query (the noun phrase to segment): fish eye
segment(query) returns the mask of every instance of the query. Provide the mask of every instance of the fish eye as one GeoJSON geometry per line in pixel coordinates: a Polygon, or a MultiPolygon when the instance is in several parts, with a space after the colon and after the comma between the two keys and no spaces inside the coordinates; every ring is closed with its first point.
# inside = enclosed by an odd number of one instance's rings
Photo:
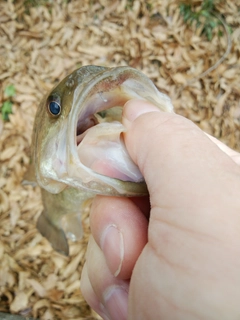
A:
{"type": "Polygon", "coordinates": [[[51,115],[56,116],[58,116],[61,112],[61,107],[59,103],[55,101],[51,101],[50,103],[49,101],[48,108],[48,109],[51,114],[51,115]]]}

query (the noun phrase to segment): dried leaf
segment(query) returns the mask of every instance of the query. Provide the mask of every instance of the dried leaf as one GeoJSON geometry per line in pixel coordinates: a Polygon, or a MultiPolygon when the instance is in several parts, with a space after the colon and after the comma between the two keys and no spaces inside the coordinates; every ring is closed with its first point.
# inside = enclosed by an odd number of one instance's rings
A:
{"type": "Polygon", "coordinates": [[[84,236],[82,242],[70,243],[70,256],[67,258],[54,252],[47,240],[40,235],[35,227],[42,208],[39,188],[20,185],[24,174],[28,170],[29,152],[33,122],[37,106],[45,94],[61,79],[79,66],[92,64],[111,67],[130,65],[142,71],[154,81],[155,85],[173,99],[176,112],[193,120],[204,130],[226,142],[230,146],[240,151],[240,110],[239,106],[240,92],[239,82],[240,74],[239,62],[240,40],[239,12],[236,1],[223,1],[217,7],[219,13],[232,28],[232,49],[227,58],[215,69],[200,79],[196,77],[210,68],[221,58],[227,47],[227,38],[225,33],[221,37],[215,29],[211,43],[201,36],[202,28],[197,29],[184,23],[179,10],[179,0],[157,0],[148,2],[143,0],[101,1],[82,0],[79,7],[79,0],[64,1],[50,1],[44,6],[45,1],[40,1],[37,6],[31,5],[28,12],[22,4],[30,1],[0,1],[0,35],[1,39],[0,54],[0,108],[9,97],[4,96],[4,90],[11,84],[16,90],[16,95],[11,97],[13,114],[9,115],[10,122],[0,121],[0,278],[1,293],[6,297],[3,308],[7,312],[15,312],[45,320],[74,319],[101,319],[87,305],[78,288],[89,234],[89,206],[83,214],[84,236]]]}
{"type": "Polygon", "coordinates": [[[29,301],[28,295],[24,292],[21,292],[17,293],[12,303],[11,304],[10,308],[11,312],[17,313],[18,312],[27,308],[29,301]]]}
{"type": "Polygon", "coordinates": [[[46,291],[42,285],[37,281],[34,279],[27,279],[27,283],[31,285],[36,293],[41,297],[47,296],[46,295],[46,291]]]}

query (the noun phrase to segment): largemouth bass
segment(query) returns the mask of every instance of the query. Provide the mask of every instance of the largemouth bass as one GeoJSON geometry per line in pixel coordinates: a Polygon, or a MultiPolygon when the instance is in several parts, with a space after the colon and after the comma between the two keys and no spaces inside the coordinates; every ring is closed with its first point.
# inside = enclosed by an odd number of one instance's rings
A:
{"type": "Polygon", "coordinates": [[[81,215],[85,202],[97,194],[116,196],[141,196],[147,193],[147,188],[143,178],[137,166],[131,159],[125,147],[122,135],[125,129],[121,122],[123,105],[129,100],[135,98],[149,101],[164,111],[172,112],[173,108],[169,97],[157,90],[152,81],[139,71],[129,67],[123,67],[109,68],[97,66],[85,66],[70,74],[57,85],[42,101],[37,111],[34,125],[32,145],[32,161],[35,171],[36,180],[42,189],[42,198],[44,209],[37,223],[37,227],[41,234],[49,240],[53,248],[68,256],[69,250],[67,238],[74,240],[80,239],[82,235],[81,215]],[[108,176],[103,173],[107,166],[108,176]]]}

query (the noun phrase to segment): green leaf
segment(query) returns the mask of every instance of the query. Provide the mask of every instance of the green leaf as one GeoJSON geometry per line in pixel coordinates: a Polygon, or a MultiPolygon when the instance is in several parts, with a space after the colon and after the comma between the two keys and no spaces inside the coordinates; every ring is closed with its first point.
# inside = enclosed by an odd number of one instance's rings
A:
{"type": "Polygon", "coordinates": [[[218,32],[218,36],[221,37],[225,34],[220,30],[218,32]]]}
{"type": "MultiPolygon", "coordinates": [[[[183,3],[179,5],[180,11],[183,17],[184,22],[188,23],[190,25],[194,22],[196,22],[196,26],[198,29],[201,25],[203,27],[202,31],[202,35],[205,35],[210,42],[213,38],[213,34],[214,30],[219,31],[215,29],[221,24],[219,20],[220,19],[216,19],[215,14],[217,13],[217,9],[215,7],[217,0],[203,0],[202,3],[200,10],[196,11],[196,6],[194,6],[193,2],[190,4],[183,3]]],[[[221,33],[218,34],[221,35],[221,33]]]]}
{"type": "Polygon", "coordinates": [[[214,8],[214,0],[204,0],[202,4],[202,8],[203,10],[212,11],[214,8]]]}
{"type": "Polygon", "coordinates": [[[12,85],[9,85],[5,88],[4,93],[7,97],[13,97],[15,95],[16,91],[14,85],[10,84],[12,85]]]}
{"type": "Polygon", "coordinates": [[[229,26],[228,27],[228,31],[231,35],[233,33],[233,29],[229,26]]]}
{"type": "Polygon", "coordinates": [[[211,19],[212,18],[212,14],[211,16],[210,12],[203,10],[201,12],[200,10],[200,15],[206,17],[204,18],[211,19]]]}
{"type": "Polygon", "coordinates": [[[150,12],[152,9],[152,3],[148,2],[146,4],[146,9],[150,12]]]}
{"type": "Polygon", "coordinates": [[[8,121],[9,119],[9,114],[13,113],[12,112],[12,102],[10,101],[5,101],[2,106],[0,112],[1,110],[2,117],[4,121],[8,121]]]}
{"type": "Polygon", "coordinates": [[[207,27],[203,29],[203,32],[204,30],[208,40],[211,41],[213,36],[212,31],[213,30],[209,27],[207,27]]]}

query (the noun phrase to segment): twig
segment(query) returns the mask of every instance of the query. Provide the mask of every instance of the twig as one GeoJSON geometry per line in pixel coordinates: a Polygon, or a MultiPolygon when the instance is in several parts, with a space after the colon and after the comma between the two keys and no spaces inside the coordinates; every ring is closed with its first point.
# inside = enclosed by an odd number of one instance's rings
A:
{"type": "Polygon", "coordinates": [[[217,68],[224,60],[227,57],[231,50],[232,45],[230,33],[229,33],[227,24],[225,22],[217,13],[212,12],[213,15],[215,15],[217,19],[221,22],[224,27],[227,37],[227,47],[225,52],[221,58],[212,66],[205,71],[199,75],[187,81],[187,83],[181,87],[180,91],[182,91],[184,88],[198,80],[204,77],[217,68]]]}

